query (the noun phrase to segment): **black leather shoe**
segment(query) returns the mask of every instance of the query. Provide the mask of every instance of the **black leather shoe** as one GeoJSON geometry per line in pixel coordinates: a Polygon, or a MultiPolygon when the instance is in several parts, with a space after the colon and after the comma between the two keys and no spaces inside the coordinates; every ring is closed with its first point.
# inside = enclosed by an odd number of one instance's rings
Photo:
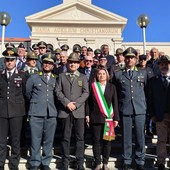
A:
{"type": "Polygon", "coordinates": [[[158,170],[165,170],[165,165],[163,164],[159,164],[158,166],[158,170]]]}
{"type": "Polygon", "coordinates": [[[42,166],[41,170],[51,170],[51,168],[49,166],[45,165],[43,166],[42,166]]]}
{"type": "Polygon", "coordinates": [[[68,170],[68,166],[64,166],[59,170],[68,170]]]}
{"type": "Polygon", "coordinates": [[[38,166],[33,166],[29,169],[32,170],[38,170],[38,166]]]}
{"type": "Polygon", "coordinates": [[[136,165],[136,170],[145,170],[145,169],[144,165],[136,165]]]}
{"type": "Polygon", "coordinates": [[[123,166],[123,170],[132,170],[131,165],[127,164],[124,164],[123,166]]]}
{"type": "Polygon", "coordinates": [[[0,166],[0,170],[4,170],[4,166],[0,166]]]}

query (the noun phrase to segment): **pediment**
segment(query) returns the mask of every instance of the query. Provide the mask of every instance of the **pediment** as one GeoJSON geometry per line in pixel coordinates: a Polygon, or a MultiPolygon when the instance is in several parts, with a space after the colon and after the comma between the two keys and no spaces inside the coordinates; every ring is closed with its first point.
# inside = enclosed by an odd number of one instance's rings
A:
{"type": "Polygon", "coordinates": [[[51,20],[51,22],[70,21],[88,22],[111,22],[113,25],[114,21],[116,24],[126,24],[127,20],[127,19],[116,14],[110,12],[91,4],[87,4],[77,1],[72,3],[66,4],[62,4],[48,9],[32,15],[27,17],[26,18],[27,23],[32,22],[40,22],[42,23],[48,21],[48,24],[51,20]]]}

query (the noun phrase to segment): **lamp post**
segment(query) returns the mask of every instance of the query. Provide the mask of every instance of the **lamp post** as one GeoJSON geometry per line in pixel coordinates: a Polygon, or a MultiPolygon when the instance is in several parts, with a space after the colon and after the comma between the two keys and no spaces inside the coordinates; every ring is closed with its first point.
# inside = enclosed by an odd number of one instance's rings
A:
{"type": "Polygon", "coordinates": [[[3,50],[4,41],[5,33],[5,27],[11,22],[11,18],[9,14],[6,12],[0,12],[0,23],[2,27],[2,34],[1,49],[1,54],[3,50]]]}
{"type": "Polygon", "coordinates": [[[140,28],[142,28],[143,32],[143,53],[146,54],[146,31],[145,33],[146,29],[146,28],[150,22],[150,20],[148,16],[144,14],[140,15],[137,19],[137,23],[140,28]]]}

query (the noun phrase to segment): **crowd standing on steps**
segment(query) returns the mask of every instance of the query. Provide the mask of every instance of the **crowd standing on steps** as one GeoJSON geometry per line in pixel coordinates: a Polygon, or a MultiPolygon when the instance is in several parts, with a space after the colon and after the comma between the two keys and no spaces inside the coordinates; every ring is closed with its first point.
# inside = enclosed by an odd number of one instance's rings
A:
{"type": "Polygon", "coordinates": [[[68,170],[70,163],[70,147],[71,143],[75,143],[75,151],[76,165],[75,169],[80,170],[84,170],[85,149],[87,128],[90,129],[92,137],[92,147],[94,162],[92,170],[109,170],[108,164],[112,146],[117,138],[117,133],[121,133],[122,149],[122,170],[130,170],[134,168],[137,170],[143,170],[147,169],[145,165],[146,160],[145,141],[146,136],[158,135],[157,150],[157,170],[165,170],[166,158],[168,157],[167,144],[170,140],[170,105],[169,101],[170,93],[170,57],[166,54],[156,48],[146,50],[146,54],[141,54],[140,50],[129,47],[125,49],[117,48],[114,54],[110,54],[109,47],[106,43],[96,49],[79,44],[75,44],[71,47],[64,43],[61,47],[54,48],[55,46],[44,41],[41,41],[34,44],[27,50],[23,41],[16,47],[11,41],[5,44],[5,51],[2,52],[0,60],[0,166],[0,170],[4,170],[6,166],[5,163],[7,158],[9,159],[8,166],[9,170],[19,170],[20,157],[24,154],[29,157],[27,168],[31,170],[50,170],[50,164],[53,157],[53,147],[56,141],[55,139],[56,127],[58,126],[62,136],[60,140],[62,151],[62,170],[68,170]],[[11,148],[11,154],[7,157],[7,147],[9,144],[11,148]],[[135,137],[135,149],[133,154],[133,140],[135,137]],[[30,135],[31,141],[27,141],[27,135],[30,135]],[[131,165],[135,162],[135,167],[131,165]],[[70,54],[68,50],[72,50],[70,54]]]}

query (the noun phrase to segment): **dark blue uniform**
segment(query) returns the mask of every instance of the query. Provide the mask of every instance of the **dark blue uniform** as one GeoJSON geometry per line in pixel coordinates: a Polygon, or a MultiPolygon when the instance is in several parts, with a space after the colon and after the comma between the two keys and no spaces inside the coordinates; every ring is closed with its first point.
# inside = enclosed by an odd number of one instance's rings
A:
{"type": "Polygon", "coordinates": [[[133,71],[133,75],[131,78],[128,73],[126,69],[120,70],[115,71],[115,73],[113,79],[113,83],[116,85],[117,89],[119,103],[119,107],[120,115],[122,115],[123,140],[123,147],[124,151],[123,156],[124,160],[124,164],[130,165],[132,161],[132,128],[134,124],[134,130],[136,138],[136,143],[135,160],[137,165],[144,165],[145,155],[145,143],[144,132],[145,124],[146,106],[146,102],[144,89],[146,85],[147,79],[147,74],[146,70],[142,70],[136,67],[135,67],[133,71]]]}

